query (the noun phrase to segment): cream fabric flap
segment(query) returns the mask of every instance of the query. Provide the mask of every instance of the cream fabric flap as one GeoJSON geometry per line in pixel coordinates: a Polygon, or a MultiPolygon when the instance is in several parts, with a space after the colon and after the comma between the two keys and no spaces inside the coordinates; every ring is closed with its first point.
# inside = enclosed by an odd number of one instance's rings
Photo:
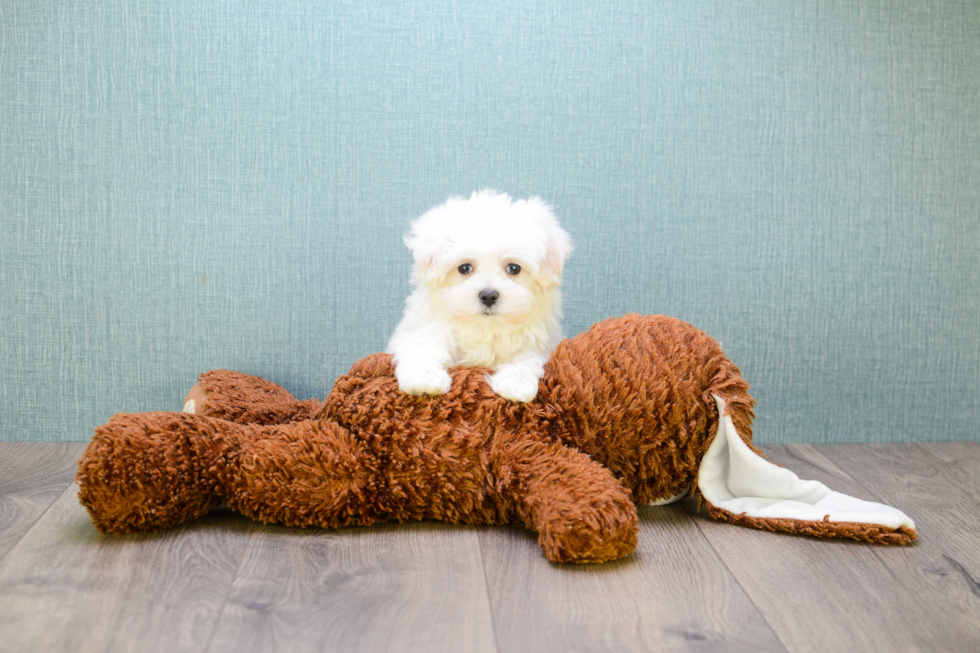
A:
{"type": "Polygon", "coordinates": [[[831,522],[850,522],[876,524],[896,529],[905,526],[915,529],[913,521],[901,511],[883,504],[858,499],[832,490],[818,481],[802,480],[790,470],[776,466],[753,452],[738,435],[731,417],[725,414],[725,401],[714,394],[721,417],[717,433],[703,458],[699,469],[698,486],[705,499],[715,506],[735,514],[745,513],[751,517],[792,519],[810,521],[823,521],[826,515],[831,522]]]}

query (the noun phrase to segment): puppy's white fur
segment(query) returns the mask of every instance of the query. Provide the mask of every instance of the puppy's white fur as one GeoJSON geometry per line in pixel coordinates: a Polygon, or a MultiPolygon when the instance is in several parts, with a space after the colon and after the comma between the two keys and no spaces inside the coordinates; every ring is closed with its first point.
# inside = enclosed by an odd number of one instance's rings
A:
{"type": "Polygon", "coordinates": [[[527,402],[535,398],[544,364],[561,337],[561,296],[559,288],[563,266],[573,247],[567,233],[561,229],[550,208],[538,197],[514,201],[506,194],[486,190],[474,193],[469,199],[454,197],[416,219],[404,240],[415,258],[412,279],[413,291],[406,301],[405,312],[386,349],[393,355],[400,390],[414,395],[437,395],[449,391],[452,382],[446,368],[458,364],[491,367],[495,372],[487,379],[496,394],[514,401],[527,402]],[[489,309],[479,297],[481,291],[497,291],[498,299],[489,309]],[[512,263],[521,267],[516,275],[507,270],[512,263]],[[459,271],[464,263],[472,267],[467,275],[459,271]]]}

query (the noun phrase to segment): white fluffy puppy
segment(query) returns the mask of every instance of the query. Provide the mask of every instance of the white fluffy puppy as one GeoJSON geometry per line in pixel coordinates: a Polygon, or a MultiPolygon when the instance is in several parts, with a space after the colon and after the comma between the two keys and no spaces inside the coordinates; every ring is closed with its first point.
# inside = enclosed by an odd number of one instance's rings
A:
{"type": "Polygon", "coordinates": [[[400,391],[415,395],[436,395],[446,393],[452,385],[447,368],[453,365],[485,366],[495,370],[488,380],[495,393],[512,401],[529,402],[536,396],[545,361],[562,337],[560,280],[564,263],[573,248],[568,234],[562,230],[548,205],[536,197],[514,202],[508,195],[486,190],[474,193],[469,199],[454,197],[416,219],[404,240],[416,260],[412,276],[413,291],[407,300],[404,315],[386,348],[393,356],[400,391]]]}

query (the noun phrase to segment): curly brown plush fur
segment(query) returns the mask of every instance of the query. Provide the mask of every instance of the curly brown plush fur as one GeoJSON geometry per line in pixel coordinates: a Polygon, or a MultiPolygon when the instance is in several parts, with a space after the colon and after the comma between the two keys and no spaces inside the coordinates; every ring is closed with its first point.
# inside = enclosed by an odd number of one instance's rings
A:
{"type": "MultiPolygon", "coordinates": [[[[98,529],[109,534],[159,530],[200,516],[222,503],[251,518],[290,525],[331,527],[427,519],[477,524],[522,522],[535,531],[549,561],[598,562],[629,554],[636,547],[638,523],[634,501],[644,503],[678,494],[693,483],[700,460],[717,429],[718,413],[712,394],[724,399],[741,437],[750,441],[754,402],[738,370],[715,341],[693,326],[671,318],[630,315],[600,323],[559,345],[546,366],[536,400],[527,404],[513,403],[494,394],[485,380],[486,368],[451,368],[452,388],[445,396],[419,398],[399,392],[389,355],[377,354],[358,361],[322,402],[297,400],[284,389],[263,379],[228,371],[207,372],[189,396],[197,401],[197,414],[171,413],[119,414],[97,429],[78,469],[79,496],[98,529]]],[[[810,532],[786,520],[742,521],[748,525],[772,530],[810,532]]],[[[865,527],[859,539],[875,539],[865,527]]],[[[875,541],[894,540],[894,530],[875,541]]]]}

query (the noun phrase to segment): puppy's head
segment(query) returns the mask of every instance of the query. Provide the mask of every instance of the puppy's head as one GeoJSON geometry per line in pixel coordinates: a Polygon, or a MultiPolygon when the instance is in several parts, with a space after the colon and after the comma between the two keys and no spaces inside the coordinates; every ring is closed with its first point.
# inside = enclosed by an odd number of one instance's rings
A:
{"type": "Polygon", "coordinates": [[[559,225],[548,205],[538,198],[514,201],[506,194],[487,190],[474,193],[469,199],[454,197],[427,212],[414,222],[405,240],[415,259],[413,283],[430,287],[446,311],[456,319],[497,317],[515,322],[523,322],[536,312],[559,309],[547,300],[556,295],[565,261],[573,249],[569,236],[559,225]]]}

